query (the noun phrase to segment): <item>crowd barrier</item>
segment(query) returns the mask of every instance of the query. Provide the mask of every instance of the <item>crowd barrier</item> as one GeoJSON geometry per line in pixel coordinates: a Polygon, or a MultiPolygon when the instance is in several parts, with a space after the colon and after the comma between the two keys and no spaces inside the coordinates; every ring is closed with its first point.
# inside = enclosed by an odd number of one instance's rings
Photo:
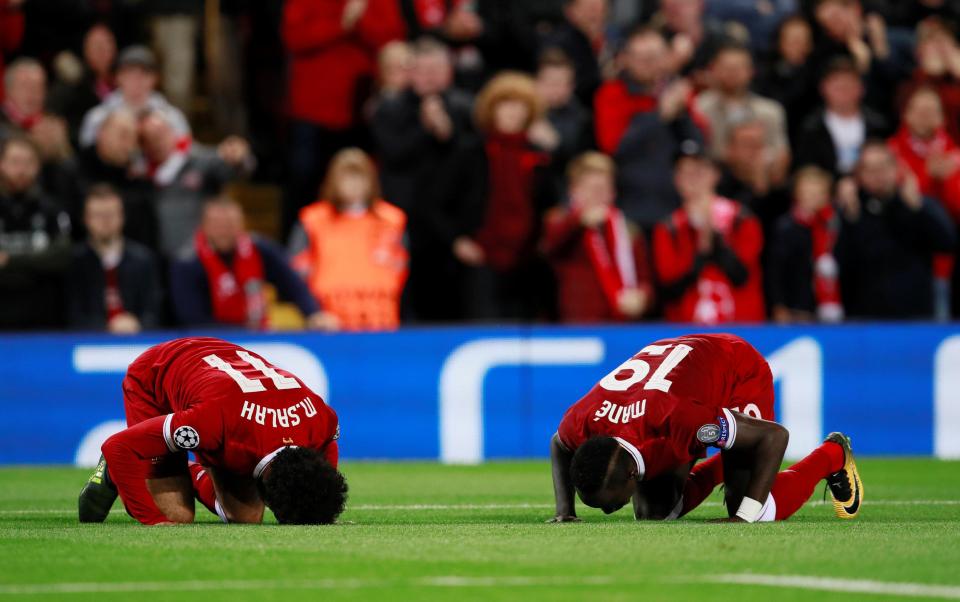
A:
{"type": "MultiPolygon", "coordinates": [[[[352,459],[421,459],[465,464],[505,458],[545,458],[549,452],[549,441],[565,409],[606,374],[650,341],[691,331],[679,326],[412,328],[393,333],[361,334],[258,334],[237,331],[192,333],[223,337],[249,347],[276,364],[293,371],[335,408],[341,420],[341,456],[352,459]]],[[[777,415],[792,433],[787,456],[797,457],[817,445],[828,431],[841,430],[851,435],[859,454],[960,458],[960,325],[860,325],[797,327],[756,326],[728,329],[752,342],[768,359],[773,369],[777,392],[777,415]]],[[[0,464],[92,464],[98,458],[100,442],[124,425],[120,383],[128,363],[150,345],[188,333],[162,332],[127,338],[80,334],[0,335],[0,464]]]]}

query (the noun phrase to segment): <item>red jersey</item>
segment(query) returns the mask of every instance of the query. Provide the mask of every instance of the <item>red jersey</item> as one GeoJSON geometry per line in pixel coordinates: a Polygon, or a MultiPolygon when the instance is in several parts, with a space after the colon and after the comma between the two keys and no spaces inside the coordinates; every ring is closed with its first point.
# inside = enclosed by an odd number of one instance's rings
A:
{"type": "Polygon", "coordinates": [[[559,439],[568,449],[574,450],[590,438],[598,436],[615,436],[637,461],[640,478],[651,478],[704,456],[708,445],[729,448],[736,438],[735,424],[729,412],[736,411],[767,420],[774,420],[772,374],[765,358],[744,340],[731,334],[699,334],[661,340],[649,345],[605,377],[566,412],[558,428],[559,439]]]}
{"type": "Polygon", "coordinates": [[[257,354],[232,343],[213,338],[199,337],[174,340],[151,348],[131,364],[123,384],[129,428],[108,439],[102,448],[110,473],[130,514],[147,525],[167,520],[156,507],[144,483],[150,460],[187,451],[193,452],[200,463],[237,474],[257,477],[274,455],[286,446],[299,446],[322,450],[331,464],[337,467],[339,427],[336,413],[294,375],[269,363],[257,354]]]}

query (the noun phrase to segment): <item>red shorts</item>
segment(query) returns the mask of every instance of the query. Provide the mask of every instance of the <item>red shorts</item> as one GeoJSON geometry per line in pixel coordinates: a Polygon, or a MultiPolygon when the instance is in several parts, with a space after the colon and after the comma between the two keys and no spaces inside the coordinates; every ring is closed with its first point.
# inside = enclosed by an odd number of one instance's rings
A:
{"type": "MultiPolygon", "coordinates": [[[[164,416],[174,411],[162,394],[157,394],[155,387],[157,375],[157,368],[163,365],[156,362],[160,347],[152,347],[131,363],[122,384],[125,413],[128,427],[158,416],[164,416]]],[[[151,459],[147,478],[162,478],[187,474],[187,453],[181,452],[151,459]]]]}

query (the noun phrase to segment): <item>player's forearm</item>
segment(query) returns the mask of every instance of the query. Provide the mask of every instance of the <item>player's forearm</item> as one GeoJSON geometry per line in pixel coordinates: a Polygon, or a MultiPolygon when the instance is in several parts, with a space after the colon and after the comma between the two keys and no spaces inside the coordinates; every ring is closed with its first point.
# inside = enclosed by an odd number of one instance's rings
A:
{"type": "Polygon", "coordinates": [[[143,463],[148,459],[170,453],[162,437],[162,424],[165,417],[157,417],[134,426],[112,436],[102,445],[102,452],[106,460],[110,477],[115,485],[128,513],[142,524],[152,525],[171,522],[159,509],[146,486],[146,476],[143,463]]]}
{"type": "Polygon", "coordinates": [[[769,427],[758,441],[755,449],[752,474],[745,493],[745,496],[762,504],[766,501],[780,468],[787,445],[789,437],[788,431],[779,424],[769,423],[769,427]]]}
{"type": "Polygon", "coordinates": [[[570,481],[570,466],[573,454],[560,442],[559,437],[556,433],[551,441],[551,453],[552,471],[556,504],[556,516],[576,516],[573,485],[570,481]]]}

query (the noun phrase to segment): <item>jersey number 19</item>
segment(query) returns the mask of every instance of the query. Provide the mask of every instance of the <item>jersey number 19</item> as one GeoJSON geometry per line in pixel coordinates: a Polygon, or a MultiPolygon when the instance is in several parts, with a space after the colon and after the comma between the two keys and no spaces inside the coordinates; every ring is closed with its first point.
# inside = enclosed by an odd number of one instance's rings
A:
{"type": "MultiPolygon", "coordinates": [[[[650,372],[650,364],[644,360],[632,358],[619,366],[601,380],[599,384],[603,388],[610,391],[625,391],[634,385],[644,380],[650,372]],[[617,375],[629,370],[633,374],[626,378],[618,379],[617,375]]],[[[663,360],[660,365],[643,387],[644,390],[657,390],[668,393],[673,383],[666,378],[672,370],[688,355],[693,348],[684,344],[678,344],[663,360]]],[[[660,356],[673,346],[669,345],[649,345],[641,350],[640,355],[660,356]]]]}

